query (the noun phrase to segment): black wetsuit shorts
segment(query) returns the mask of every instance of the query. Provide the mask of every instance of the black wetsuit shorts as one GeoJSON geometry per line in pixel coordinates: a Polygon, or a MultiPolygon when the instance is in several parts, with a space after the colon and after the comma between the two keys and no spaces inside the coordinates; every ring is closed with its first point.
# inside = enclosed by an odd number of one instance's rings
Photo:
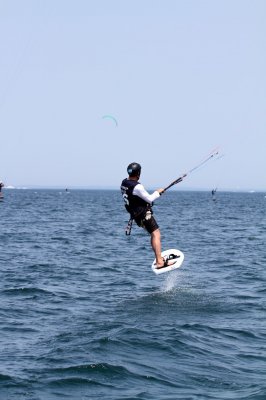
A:
{"type": "Polygon", "coordinates": [[[150,234],[154,231],[159,228],[159,227],[155,219],[150,211],[147,211],[145,215],[146,216],[138,217],[140,218],[135,218],[137,225],[147,230],[148,233],[150,234]]]}

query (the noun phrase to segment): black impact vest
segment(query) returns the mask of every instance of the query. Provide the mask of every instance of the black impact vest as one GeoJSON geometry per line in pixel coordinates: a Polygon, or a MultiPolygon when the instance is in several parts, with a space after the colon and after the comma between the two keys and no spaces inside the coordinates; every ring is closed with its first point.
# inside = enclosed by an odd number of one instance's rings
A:
{"type": "Polygon", "coordinates": [[[133,219],[140,217],[145,216],[147,210],[150,209],[150,204],[141,198],[135,195],[133,195],[133,191],[135,187],[135,186],[139,184],[139,182],[134,180],[130,180],[126,178],[122,182],[121,187],[121,191],[123,198],[125,202],[125,207],[126,209],[130,214],[133,219]]]}

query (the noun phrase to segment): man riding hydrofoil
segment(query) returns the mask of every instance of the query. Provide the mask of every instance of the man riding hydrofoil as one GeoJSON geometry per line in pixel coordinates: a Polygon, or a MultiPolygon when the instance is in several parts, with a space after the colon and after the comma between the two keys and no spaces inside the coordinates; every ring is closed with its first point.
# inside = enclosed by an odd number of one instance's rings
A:
{"type": "Polygon", "coordinates": [[[162,268],[174,264],[176,260],[165,260],[161,255],[161,237],[159,227],[153,215],[152,207],[152,203],[159,198],[164,191],[163,187],[156,190],[151,194],[146,191],[144,187],[139,181],[141,173],[141,168],[140,164],[134,162],[129,164],[127,168],[128,177],[123,180],[121,184],[121,192],[125,202],[125,208],[130,214],[132,220],[135,220],[138,226],[144,228],[151,236],[151,245],[155,254],[157,269],[162,268]]]}

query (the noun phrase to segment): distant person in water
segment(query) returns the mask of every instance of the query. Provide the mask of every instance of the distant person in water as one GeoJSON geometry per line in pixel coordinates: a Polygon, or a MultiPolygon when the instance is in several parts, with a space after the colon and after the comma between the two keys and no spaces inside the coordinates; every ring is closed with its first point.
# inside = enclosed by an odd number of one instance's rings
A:
{"type": "Polygon", "coordinates": [[[3,186],[4,188],[4,184],[1,180],[0,182],[0,197],[3,197],[2,190],[3,186]]]}
{"type": "Polygon", "coordinates": [[[143,228],[151,235],[151,245],[155,255],[157,268],[161,268],[172,264],[176,261],[171,261],[169,260],[165,261],[161,254],[161,237],[159,227],[153,215],[152,208],[152,203],[159,198],[164,191],[163,188],[158,189],[151,194],[146,191],[144,187],[139,181],[141,173],[141,165],[133,161],[127,168],[128,177],[123,180],[121,184],[121,191],[125,204],[126,209],[130,214],[132,222],[134,219],[138,226],[143,228]]]}

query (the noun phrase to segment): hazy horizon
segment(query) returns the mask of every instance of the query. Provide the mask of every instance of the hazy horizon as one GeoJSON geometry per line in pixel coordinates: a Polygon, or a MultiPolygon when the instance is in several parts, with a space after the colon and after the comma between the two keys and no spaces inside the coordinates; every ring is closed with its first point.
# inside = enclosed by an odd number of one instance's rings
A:
{"type": "MultiPolygon", "coordinates": [[[[66,187],[62,185],[46,186],[31,185],[11,186],[11,185],[3,189],[8,190],[59,190],[64,191],[87,190],[103,190],[120,191],[120,187],[110,186],[100,187],[102,186],[72,186],[66,187]]],[[[177,192],[182,191],[193,191],[198,192],[196,191],[210,192],[210,194],[213,189],[217,189],[217,193],[222,192],[233,192],[254,193],[252,192],[261,193],[266,193],[266,189],[259,189],[255,190],[248,188],[237,189],[223,188],[198,188],[188,187],[184,188],[178,187],[173,187],[166,192],[168,193],[173,191],[177,192]]],[[[146,189],[149,193],[157,189],[155,188],[156,187],[146,187],[146,189]]]]}

